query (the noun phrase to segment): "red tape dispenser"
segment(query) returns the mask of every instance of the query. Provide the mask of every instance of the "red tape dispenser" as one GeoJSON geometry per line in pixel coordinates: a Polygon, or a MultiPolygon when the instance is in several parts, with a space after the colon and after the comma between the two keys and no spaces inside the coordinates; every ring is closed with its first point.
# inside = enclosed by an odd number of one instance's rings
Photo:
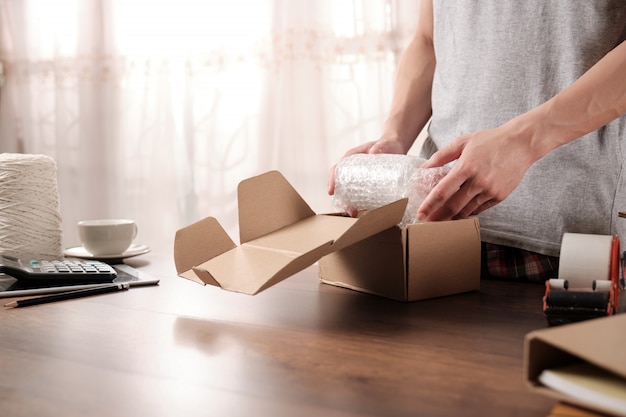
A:
{"type": "Polygon", "coordinates": [[[549,325],[560,325],[615,314],[618,308],[618,300],[620,289],[620,242],[618,236],[565,233],[562,241],[559,268],[559,278],[547,280],[545,294],[543,298],[543,310],[549,325]]]}

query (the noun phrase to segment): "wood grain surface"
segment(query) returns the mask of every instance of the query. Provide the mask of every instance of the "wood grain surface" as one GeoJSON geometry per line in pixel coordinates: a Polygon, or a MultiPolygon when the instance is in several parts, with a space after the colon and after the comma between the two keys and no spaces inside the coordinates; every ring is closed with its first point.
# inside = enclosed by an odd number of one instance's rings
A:
{"type": "Polygon", "coordinates": [[[5,416],[460,416],[548,416],[556,402],[528,391],[523,378],[523,339],[527,332],[548,326],[541,311],[542,285],[484,281],[480,291],[414,303],[402,303],[318,283],[316,265],[253,297],[204,286],[176,277],[172,260],[167,256],[147,255],[126,261],[162,279],[158,287],[135,288],[124,292],[17,309],[0,310],[0,415],[5,416]]]}

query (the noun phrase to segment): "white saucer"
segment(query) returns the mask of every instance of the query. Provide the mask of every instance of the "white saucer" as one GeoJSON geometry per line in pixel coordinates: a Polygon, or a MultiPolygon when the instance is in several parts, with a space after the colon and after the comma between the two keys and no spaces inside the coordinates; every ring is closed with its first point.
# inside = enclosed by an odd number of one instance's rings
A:
{"type": "Polygon", "coordinates": [[[147,253],[151,250],[149,247],[145,245],[132,244],[127,250],[120,254],[99,256],[94,256],[81,246],[66,249],[64,252],[65,256],[86,259],[102,260],[121,259],[129,258],[147,253]]]}

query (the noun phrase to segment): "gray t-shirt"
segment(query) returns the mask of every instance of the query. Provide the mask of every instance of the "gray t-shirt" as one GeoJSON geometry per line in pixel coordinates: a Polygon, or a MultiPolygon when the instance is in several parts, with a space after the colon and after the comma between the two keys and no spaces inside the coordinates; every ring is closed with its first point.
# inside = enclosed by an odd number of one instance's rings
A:
{"type": "MultiPolygon", "coordinates": [[[[541,104],[571,84],[626,37],[626,0],[565,1],[561,0],[526,0],[520,1],[480,0],[434,1],[434,43],[437,62],[434,77],[432,96],[433,116],[422,154],[427,157],[459,135],[497,126],[541,104]]],[[[622,117],[591,133],[553,151],[531,166],[520,184],[506,200],[479,215],[482,239],[487,242],[511,246],[555,256],[559,255],[563,233],[619,234],[622,241],[626,243],[626,219],[618,219],[618,212],[626,210],[626,117],[622,117]]]]}

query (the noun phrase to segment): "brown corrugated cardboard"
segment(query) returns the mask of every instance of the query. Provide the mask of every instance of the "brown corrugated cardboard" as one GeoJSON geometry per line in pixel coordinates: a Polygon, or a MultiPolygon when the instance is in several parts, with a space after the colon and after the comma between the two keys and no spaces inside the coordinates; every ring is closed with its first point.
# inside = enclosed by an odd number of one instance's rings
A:
{"type": "Polygon", "coordinates": [[[525,340],[525,377],[531,390],[573,404],[603,412],[614,413],[614,411],[605,407],[601,404],[593,404],[566,393],[560,393],[543,385],[538,381],[543,370],[553,369],[579,362],[587,363],[611,373],[626,380],[626,357],[623,352],[626,345],[626,313],[612,316],[604,317],[535,331],[528,334],[525,340]]]}
{"type": "Polygon", "coordinates": [[[204,284],[215,285],[227,290],[255,294],[273,285],[320,260],[320,274],[323,281],[403,301],[424,299],[478,289],[480,274],[480,243],[478,223],[475,219],[412,225],[402,230],[397,225],[402,219],[407,203],[404,199],[353,218],[336,214],[316,214],[278,171],[271,172],[242,181],[238,188],[240,246],[236,245],[215,219],[210,217],[179,230],[175,236],[174,255],[177,271],[180,276],[204,284]]]}
{"type": "Polygon", "coordinates": [[[370,293],[402,301],[415,301],[480,289],[480,235],[478,219],[473,219],[438,222],[427,222],[410,225],[403,229],[396,226],[349,247],[326,256],[319,261],[319,273],[323,282],[370,293]]]}
{"type": "Polygon", "coordinates": [[[199,283],[219,286],[227,290],[255,294],[306,268],[328,253],[341,249],[391,227],[400,222],[407,203],[405,199],[366,213],[357,219],[344,216],[315,214],[302,198],[278,171],[272,171],[265,174],[245,180],[238,187],[240,237],[241,245],[237,246],[215,219],[210,217],[179,230],[175,236],[174,255],[178,275],[199,283]]]}

